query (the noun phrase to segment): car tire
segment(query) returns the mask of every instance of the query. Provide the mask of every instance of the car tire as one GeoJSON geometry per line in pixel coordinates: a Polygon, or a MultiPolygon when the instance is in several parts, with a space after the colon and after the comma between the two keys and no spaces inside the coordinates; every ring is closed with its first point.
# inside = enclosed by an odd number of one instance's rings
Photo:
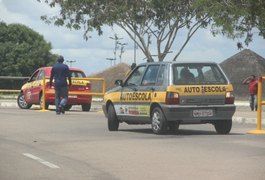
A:
{"type": "MultiPolygon", "coordinates": [[[[39,104],[41,110],[42,108],[42,94],[40,94],[40,98],[39,101],[40,103],[39,104]]],[[[49,104],[47,103],[45,103],[45,109],[47,110],[49,108],[49,104]]]]}
{"type": "Polygon", "coordinates": [[[176,132],[179,128],[179,122],[173,121],[169,121],[167,122],[168,126],[169,132],[176,132]]]}
{"type": "Polygon", "coordinates": [[[217,133],[220,134],[229,134],[230,131],[232,127],[232,121],[231,119],[229,120],[221,120],[214,122],[214,126],[217,133]]]}
{"type": "Polygon", "coordinates": [[[24,109],[29,109],[32,105],[33,104],[28,104],[25,100],[25,98],[23,92],[21,92],[18,96],[17,101],[17,105],[18,103],[19,108],[24,109]]]}
{"type": "Polygon", "coordinates": [[[82,107],[82,111],[90,111],[91,107],[91,103],[87,104],[83,104],[81,105],[82,107]]]}
{"type": "Polygon", "coordinates": [[[69,111],[72,107],[72,105],[70,104],[66,104],[64,107],[65,112],[66,111],[69,111]]]}
{"type": "Polygon", "coordinates": [[[108,127],[109,131],[117,131],[119,127],[119,121],[116,115],[116,113],[113,105],[110,105],[108,109],[108,127]]]}
{"type": "Polygon", "coordinates": [[[151,116],[151,125],[153,133],[158,134],[164,134],[166,132],[167,128],[167,122],[163,112],[162,112],[161,108],[157,107],[153,109],[151,116]]]}

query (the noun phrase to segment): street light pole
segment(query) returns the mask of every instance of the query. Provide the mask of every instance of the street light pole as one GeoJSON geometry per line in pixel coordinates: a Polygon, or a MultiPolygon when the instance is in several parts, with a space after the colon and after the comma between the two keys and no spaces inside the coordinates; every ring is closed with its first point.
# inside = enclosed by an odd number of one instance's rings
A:
{"type": "Polygon", "coordinates": [[[136,47],[137,49],[136,40],[136,34],[134,34],[134,62],[136,65],[136,47]]]}
{"type": "Polygon", "coordinates": [[[110,66],[112,66],[112,61],[115,61],[117,59],[113,58],[105,58],[110,61],[110,66]]]}
{"type": "Polygon", "coordinates": [[[120,42],[120,40],[124,39],[123,38],[119,38],[116,33],[114,36],[115,37],[108,37],[111,39],[115,41],[114,53],[113,51],[114,55],[114,66],[116,63],[116,58],[117,60],[116,56],[117,54],[117,50],[119,47],[118,46],[120,42]]]}
{"type": "Polygon", "coordinates": [[[120,60],[120,64],[122,61],[122,55],[124,52],[124,46],[128,44],[126,43],[118,43],[120,46],[120,52],[119,56],[120,60]]]}
{"type": "Polygon", "coordinates": [[[77,61],[73,60],[67,60],[66,62],[70,63],[70,67],[72,67],[72,63],[75,63],[77,61]]]}

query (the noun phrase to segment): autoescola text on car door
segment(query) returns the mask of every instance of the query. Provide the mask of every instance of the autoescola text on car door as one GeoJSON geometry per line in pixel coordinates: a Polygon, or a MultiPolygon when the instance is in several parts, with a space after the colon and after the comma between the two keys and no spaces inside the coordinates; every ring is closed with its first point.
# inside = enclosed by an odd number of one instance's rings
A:
{"type": "Polygon", "coordinates": [[[132,93],[134,104],[135,102],[134,112],[135,110],[135,115],[139,116],[148,117],[150,116],[150,107],[152,102],[156,95],[157,83],[157,79],[159,71],[160,65],[158,64],[150,64],[152,65],[148,65],[148,67],[146,69],[141,82],[140,83],[137,87],[136,91],[133,95],[132,93]]]}
{"type": "Polygon", "coordinates": [[[145,70],[142,74],[143,75],[140,75],[144,77],[137,79],[133,84],[131,79],[135,78],[133,74],[132,77],[128,79],[127,84],[131,84],[129,86],[125,86],[121,94],[121,98],[120,100],[122,105],[120,108],[120,113],[124,114],[125,115],[134,116],[138,118],[141,117],[145,118],[146,117],[150,118],[150,111],[151,103],[154,101],[163,101],[163,97],[159,97],[160,93],[159,92],[165,91],[165,87],[162,91],[161,87],[163,86],[165,67],[166,66],[160,66],[160,64],[150,64],[145,70]]]}
{"type": "Polygon", "coordinates": [[[138,91],[138,88],[140,84],[143,75],[146,68],[146,66],[139,66],[139,67],[135,69],[125,82],[121,90],[120,98],[119,102],[114,105],[115,106],[115,110],[118,116],[126,117],[127,116],[140,116],[144,115],[146,110],[142,107],[140,106],[136,106],[137,103],[142,102],[149,101],[150,97],[150,95],[146,92],[142,92],[138,91]]]}

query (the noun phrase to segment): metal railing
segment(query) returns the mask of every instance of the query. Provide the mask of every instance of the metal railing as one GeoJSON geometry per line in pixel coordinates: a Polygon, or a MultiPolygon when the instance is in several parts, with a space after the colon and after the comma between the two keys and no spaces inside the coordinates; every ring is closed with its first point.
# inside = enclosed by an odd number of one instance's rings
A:
{"type": "Polygon", "coordinates": [[[15,80],[24,80],[29,78],[30,77],[26,77],[12,76],[0,76],[0,79],[15,80]]]}
{"type": "MultiPolygon", "coordinates": [[[[105,79],[103,78],[72,78],[72,80],[77,80],[94,81],[98,81],[102,83],[102,87],[101,92],[69,92],[69,95],[75,94],[73,95],[79,95],[104,96],[104,95],[106,91],[106,86],[105,79]]],[[[45,87],[46,82],[46,78],[44,76],[42,83],[42,89],[43,93],[42,100],[42,107],[41,111],[46,111],[45,106],[45,98],[43,98],[47,95],[45,94],[54,94],[54,92],[48,92],[46,93],[46,85],[45,87]]],[[[23,77],[5,76],[0,76],[0,81],[1,79],[6,80],[22,80],[29,79],[29,77],[23,77]]],[[[0,93],[18,93],[22,90],[16,90],[4,89],[0,89],[0,93]]]]}
{"type": "MultiPolygon", "coordinates": [[[[29,79],[29,77],[25,77],[13,76],[0,76],[0,80],[22,80],[29,79]]],[[[0,93],[19,93],[20,91],[21,90],[16,90],[4,89],[0,89],[0,93]]]]}
{"type": "MultiPolygon", "coordinates": [[[[106,88],[105,79],[103,78],[71,78],[74,80],[80,80],[97,81],[101,81],[102,83],[102,91],[100,92],[92,92],[88,95],[92,95],[103,96],[106,90],[106,88]]],[[[29,79],[29,77],[22,77],[6,76],[0,76],[0,81],[1,79],[8,80],[22,80],[29,79]]],[[[19,90],[2,89],[1,90],[0,88],[0,93],[18,93],[21,91],[19,90]]],[[[77,92],[75,94],[80,95],[87,95],[87,93],[77,92]]],[[[73,94],[73,93],[70,92],[69,95],[73,94]]]]}
{"type": "MultiPolygon", "coordinates": [[[[98,81],[102,82],[102,92],[69,92],[69,95],[91,95],[104,96],[105,92],[106,92],[106,88],[105,79],[103,78],[72,78],[72,81],[77,80],[94,81],[98,81]]],[[[46,79],[44,76],[42,84],[42,90],[43,94],[42,99],[42,107],[41,111],[43,112],[48,111],[45,108],[45,98],[46,94],[54,94],[54,90],[53,92],[46,92],[46,79]]]]}

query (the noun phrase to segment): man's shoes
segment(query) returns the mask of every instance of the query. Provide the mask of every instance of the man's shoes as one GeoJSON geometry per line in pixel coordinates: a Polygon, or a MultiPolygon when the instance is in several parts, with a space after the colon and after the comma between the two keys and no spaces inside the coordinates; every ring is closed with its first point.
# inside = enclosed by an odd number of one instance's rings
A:
{"type": "Polygon", "coordinates": [[[59,115],[60,115],[60,111],[57,111],[56,109],[56,114],[59,115]]]}
{"type": "Polygon", "coordinates": [[[65,111],[63,106],[60,106],[59,108],[61,113],[64,114],[65,114],[65,111]]]}

